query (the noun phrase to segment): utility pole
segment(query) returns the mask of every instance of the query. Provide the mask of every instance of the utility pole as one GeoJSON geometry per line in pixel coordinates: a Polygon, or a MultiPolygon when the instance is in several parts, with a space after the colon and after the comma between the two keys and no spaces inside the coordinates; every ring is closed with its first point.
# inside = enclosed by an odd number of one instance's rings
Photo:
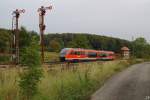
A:
{"type": "MultiPolygon", "coordinates": [[[[17,10],[13,11],[12,16],[13,14],[13,19],[15,19],[15,29],[12,31],[14,31],[14,40],[15,54],[15,63],[16,65],[19,64],[19,30],[18,25],[19,27],[19,21],[18,23],[19,19],[21,13],[25,13],[25,10],[24,9],[20,10],[16,9],[17,10]]],[[[13,30],[13,25],[12,24],[12,28],[13,30]]]]}
{"type": "Polygon", "coordinates": [[[52,8],[52,6],[47,7],[41,6],[42,7],[38,9],[39,15],[39,22],[40,34],[40,38],[41,52],[41,58],[43,64],[44,62],[44,33],[46,26],[44,23],[44,17],[46,13],[46,10],[51,10],[52,8]]]}

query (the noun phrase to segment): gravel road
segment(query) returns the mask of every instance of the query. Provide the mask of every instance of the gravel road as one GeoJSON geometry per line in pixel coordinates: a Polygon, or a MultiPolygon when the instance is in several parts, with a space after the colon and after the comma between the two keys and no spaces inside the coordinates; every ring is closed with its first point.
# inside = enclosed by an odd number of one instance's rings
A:
{"type": "Polygon", "coordinates": [[[119,73],[115,75],[106,82],[102,88],[98,90],[95,94],[92,95],[91,100],[150,100],[150,62],[145,62],[147,63],[137,64],[132,66],[122,72],[119,73]]]}

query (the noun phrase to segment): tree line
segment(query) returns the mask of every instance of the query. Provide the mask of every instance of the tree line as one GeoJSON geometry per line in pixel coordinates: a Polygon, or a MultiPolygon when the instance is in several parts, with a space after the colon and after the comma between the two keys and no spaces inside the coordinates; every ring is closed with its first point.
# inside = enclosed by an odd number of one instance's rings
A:
{"type": "MultiPolygon", "coordinates": [[[[13,38],[13,32],[11,30],[3,29],[1,27],[0,32],[0,53],[9,53],[9,51],[13,48],[11,48],[13,45],[13,41],[14,43],[13,38]]],[[[24,27],[20,27],[22,28],[18,31],[20,32],[19,37],[20,37],[19,40],[19,46],[22,51],[24,49],[22,48],[28,47],[30,44],[33,36],[35,36],[37,39],[38,41],[39,37],[36,32],[32,31],[27,31],[24,27]]]]}
{"type": "Polygon", "coordinates": [[[130,48],[132,43],[129,41],[117,38],[110,37],[106,36],[95,35],[91,34],[77,33],[79,34],[75,33],[63,33],[61,34],[55,33],[53,34],[49,34],[45,35],[45,45],[47,50],[51,51],[55,51],[55,52],[59,51],[63,48],[84,48],[88,49],[103,50],[109,50],[117,52],[120,52],[121,47],[126,46],[130,48]]]}
{"type": "MultiPolygon", "coordinates": [[[[50,33],[44,35],[44,41],[45,51],[56,52],[60,52],[61,49],[66,48],[83,48],[87,49],[104,50],[109,50],[113,51],[117,53],[121,53],[120,52],[121,47],[125,46],[129,47],[130,50],[132,55],[133,55],[136,57],[141,58],[145,57],[149,58],[150,54],[150,45],[144,38],[140,37],[133,41],[130,41],[122,39],[111,37],[98,35],[94,34],[78,33],[50,33]]],[[[33,31],[28,31],[23,27],[21,27],[20,32],[20,37],[19,42],[20,46],[20,50],[23,51],[26,46],[27,48],[30,44],[31,40],[33,36],[36,37],[37,41],[41,41],[40,40],[40,38],[39,34],[33,31]]],[[[12,41],[12,33],[10,30],[4,29],[0,29],[0,53],[5,52],[9,52],[12,41]]],[[[41,44],[38,42],[37,42],[37,44],[41,44]]]]}

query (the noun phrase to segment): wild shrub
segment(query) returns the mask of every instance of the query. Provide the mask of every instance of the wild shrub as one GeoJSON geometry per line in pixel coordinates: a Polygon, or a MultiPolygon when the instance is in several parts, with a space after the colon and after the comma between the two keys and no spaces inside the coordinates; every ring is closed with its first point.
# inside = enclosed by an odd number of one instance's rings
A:
{"type": "Polygon", "coordinates": [[[23,52],[21,56],[21,64],[27,67],[27,69],[20,75],[20,79],[19,84],[20,90],[23,96],[26,100],[31,100],[34,95],[38,93],[38,83],[40,82],[42,75],[42,69],[40,68],[41,64],[40,56],[39,54],[38,47],[37,43],[34,38],[33,38],[31,42],[32,42],[29,47],[26,47],[23,52]]]}

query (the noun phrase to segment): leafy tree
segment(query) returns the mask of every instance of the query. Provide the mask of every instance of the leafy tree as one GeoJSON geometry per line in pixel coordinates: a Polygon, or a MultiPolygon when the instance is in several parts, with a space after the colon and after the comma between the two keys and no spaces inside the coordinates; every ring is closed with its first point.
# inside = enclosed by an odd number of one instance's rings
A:
{"type": "Polygon", "coordinates": [[[132,51],[134,52],[134,56],[138,57],[139,58],[150,58],[150,51],[149,53],[150,49],[150,46],[144,38],[140,37],[141,38],[137,38],[134,42],[133,40],[133,44],[132,42],[133,46],[132,49],[133,47],[132,51]]]}
{"type": "Polygon", "coordinates": [[[9,30],[1,29],[0,30],[0,52],[8,52],[10,50],[11,38],[11,32],[9,30]]]}
{"type": "Polygon", "coordinates": [[[146,45],[148,44],[145,38],[141,37],[137,38],[134,42],[135,44],[146,45]]]}
{"type": "Polygon", "coordinates": [[[93,49],[100,49],[98,50],[103,49],[102,46],[102,44],[99,37],[94,37],[96,36],[92,35],[87,37],[89,41],[89,42],[92,46],[93,49]]]}
{"type": "Polygon", "coordinates": [[[131,42],[126,40],[115,38],[103,36],[90,34],[86,34],[82,33],[82,34],[67,33],[57,34],[59,33],[54,34],[56,33],[51,34],[53,33],[45,35],[45,46],[48,47],[49,47],[50,40],[51,41],[55,39],[58,41],[62,49],[63,48],[69,47],[78,48],[86,48],[100,50],[112,50],[116,52],[120,52],[120,48],[123,46],[127,46],[131,48],[132,46],[131,47],[131,42]]]}
{"type": "Polygon", "coordinates": [[[75,36],[73,40],[69,42],[68,46],[70,47],[77,48],[89,48],[89,43],[86,37],[86,36],[79,34],[75,36]]]}
{"type": "Polygon", "coordinates": [[[39,83],[42,76],[42,69],[40,68],[41,66],[41,62],[40,55],[38,50],[38,46],[39,47],[35,38],[32,38],[32,41],[29,41],[32,43],[28,46],[30,47],[25,47],[24,51],[22,53],[21,60],[21,64],[27,67],[27,71],[26,69],[20,76],[19,87],[20,85],[21,92],[24,96],[25,99],[30,100],[31,100],[34,95],[38,92],[38,83],[39,83]]]}
{"type": "Polygon", "coordinates": [[[49,42],[51,43],[49,45],[52,50],[52,51],[59,52],[61,48],[61,47],[58,41],[56,40],[58,39],[55,39],[49,42]]]}
{"type": "MultiPolygon", "coordinates": [[[[19,34],[19,38],[20,36],[19,40],[19,44],[20,48],[28,47],[31,43],[32,37],[33,37],[37,40],[39,40],[39,37],[36,32],[32,31],[31,32],[26,30],[26,28],[25,27],[21,27],[19,34]]],[[[38,42],[37,41],[37,43],[38,43],[38,42]]]]}

